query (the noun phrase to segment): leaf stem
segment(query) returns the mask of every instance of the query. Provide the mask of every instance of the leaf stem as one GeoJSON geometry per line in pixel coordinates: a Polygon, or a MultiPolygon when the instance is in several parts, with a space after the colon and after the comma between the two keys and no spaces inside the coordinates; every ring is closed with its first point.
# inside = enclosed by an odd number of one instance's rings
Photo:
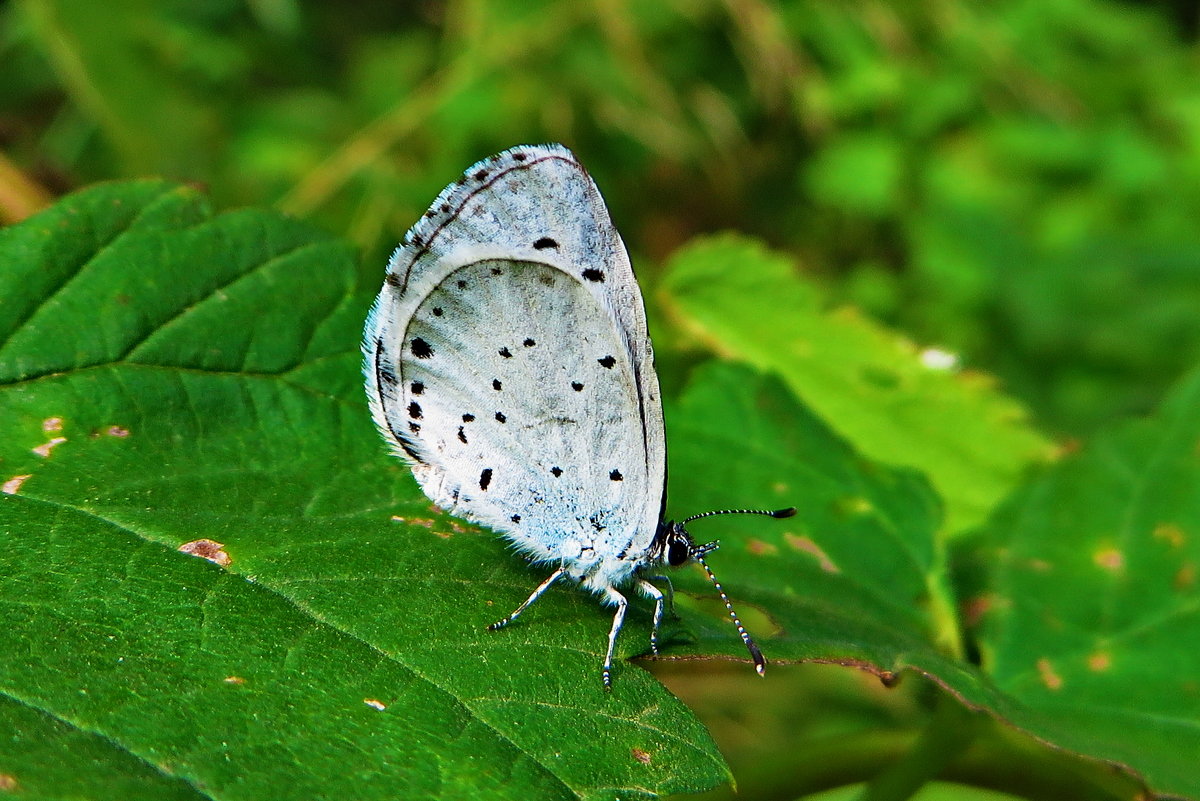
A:
{"type": "Polygon", "coordinates": [[[932,717],[908,753],[879,774],[865,787],[860,801],[902,801],[909,798],[926,783],[942,774],[948,766],[958,758],[970,747],[978,731],[979,714],[971,711],[944,692],[938,692],[932,717]]]}

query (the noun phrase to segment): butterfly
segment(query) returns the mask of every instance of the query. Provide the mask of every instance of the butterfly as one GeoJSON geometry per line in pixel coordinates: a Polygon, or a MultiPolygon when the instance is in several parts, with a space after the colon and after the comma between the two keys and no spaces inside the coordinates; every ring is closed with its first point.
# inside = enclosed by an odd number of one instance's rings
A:
{"type": "Polygon", "coordinates": [[[376,427],[433,502],[446,511],[499,532],[532,563],[555,566],[553,571],[514,612],[488,627],[497,630],[513,622],[556,581],[567,578],[615,608],[601,677],[606,690],[611,687],[613,651],[629,605],[621,589],[630,586],[655,602],[650,648],[656,655],[665,594],[652,582],[660,568],[698,561],[718,591],[760,675],[766,662],[704,559],[719,543],[696,545],[685,525],[713,514],[746,513],[788,518],[795,510],[720,510],[674,522],[665,520],[666,445],[660,394],[641,295],[625,248],[595,183],[573,154],[562,145],[519,146],[478,162],[445,189],[406,235],[388,263],[385,282],[367,318],[363,343],[366,390],[376,427]]]}

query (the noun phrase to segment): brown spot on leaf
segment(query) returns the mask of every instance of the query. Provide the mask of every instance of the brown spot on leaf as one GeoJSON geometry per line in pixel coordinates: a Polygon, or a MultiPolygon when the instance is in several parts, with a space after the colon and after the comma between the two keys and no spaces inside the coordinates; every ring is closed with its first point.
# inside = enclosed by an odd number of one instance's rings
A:
{"type": "Polygon", "coordinates": [[[747,548],[750,553],[756,555],[766,555],[775,554],[779,551],[776,545],[756,539],[750,539],[747,544],[747,548]]]}
{"type": "Polygon", "coordinates": [[[42,428],[44,432],[55,432],[63,430],[63,419],[60,417],[50,417],[43,421],[42,428]]]}
{"type": "Polygon", "coordinates": [[[232,558],[223,550],[224,544],[208,539],[198,539],[179,546],[178,551],[182,553],[205,559],[222,567],[228,567],[232,562],[232,558]]]}
{"type": "Polygon", "coordinates": [[[384,711],[387,707],[384,703],[376,699],[370,698],[365,698],[362,702],[368,706],[380,711],[384,711]]]}
{"type": "Polygon", "coordinates": [[[0,773],[0,792],[15,792],[18,788],[18,783],[16,778],[10,774],[0,773]]]}
{"type": "Polygon", "coordinates": [[[1056,461],[1078,452],[1081,448],[1081,441],[1076,438],[1068,438],[1056,443],[1055,443],[1050,452],[1050,459],[1056,461]]]}
{"type": "Polygon", "coordinates": [[[241,685],[245,684],[245,679],[241,677],[235,675],[231,675],[226,677],[223,679],[224,683],[235,685],[241,685]]]}
{"type": "Polygon", "coordinates": [[[0,492],[11,495],[17,494],[21,486],[33,474],[24,474],[14,476],[5,481],[0,487],[0,492]]]}
{"type": "Polygon", "coordinates": [[[128,429],[116,425],[112,425],[104,432],[109,436],[121,438],[128,437],[130,433],[128,429]]]}
{"type": "Polygon", "coordinates": [[[962,605],[962,613],[965,623],[970,627],[974,627],[978,625],[986,613],[995,607],[996,603],[995,596],[989,595],[982,595],[966,600],[962,605]]]}
{"type": "Polygon", "coordinates": [[[1165,542],[1173,548],[1181,547],[1186,542],[1186,537],[1180,527],[1173,523],[1160,523],[1155,528],[1153,532],[1154,538],[1165,542]]]}
{"type": "Polygon", "coordinates": [[[633,747],[630,752],[634,759],[643,764],[650,764],[652,760],[651,755],[646,751],[637,747],[633,747]]]}
{"type": "Polygon", "coordinates": [[[808,554],[816,558],[821,569],[828,573],[840,573],[840,569],[812,539],[806,536],[799,536],[789,532],[784,534],[785,540],[795,549],[808,554]]]}
{"type": "Polygon", "coordinates": [[[1089,656],[1087,662],[1089,669],[1095,672],[1102,672],[1108,670],[1111,666],[1111,656],[1108,652],[1098,651],[1089,656]]]}
{"type": "Polygon", "coordinates": [[[1187,562],[1180,567],[1173,578],[1173,586],[1177,591],[1189,590],[1195,585],[1196,579],[1196,571],[1193,563],[1187,562]]]}
{"type": "Polygon", "coordinates": [[[1044,685],[1049,689],[1056,692],[1062,688],[1063,682],[1061,678],[1054,670],[1052,663],[1046,658],[1042,658],[1037,661],[1036,666],[1040,677],[1044,685]]]}
{"type": "Polygon", "coordinates": [[[68,440],[64,437],[53,437],[47,442],[32,449],[32,452],[44,458],[48,457],[52,449],[68,440]]]}
{"type": "Polygon", "coordinates": [[[1099,550],[1093,554],[1093,559],[1096,565],[1111,572],[1116,572],[1121,571],[1124,567],[1124,556],[1122,552],[1115,548],[1110,547],[1099,550]]]}

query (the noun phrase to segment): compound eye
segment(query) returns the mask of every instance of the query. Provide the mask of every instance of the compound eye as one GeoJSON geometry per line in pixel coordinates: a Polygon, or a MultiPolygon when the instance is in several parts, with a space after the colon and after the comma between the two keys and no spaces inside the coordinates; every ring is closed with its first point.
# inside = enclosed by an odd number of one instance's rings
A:
{"type": "Polygon", "coordinates": [[[690,549],[686,543],[677,539],[671,539],[668,544],[667,557],[667,561],[670,566],[676,567],[685,563],[689,557],[690,549]]]}

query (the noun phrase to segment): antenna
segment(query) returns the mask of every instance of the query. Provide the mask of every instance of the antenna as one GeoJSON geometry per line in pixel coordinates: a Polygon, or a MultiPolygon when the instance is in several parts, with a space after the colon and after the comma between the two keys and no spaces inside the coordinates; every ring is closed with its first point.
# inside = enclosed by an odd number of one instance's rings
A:
{"type": "MultiPolygon", "coordinates": [[[[720,596],[739,634],[751,656],[758,674],[764,677],[766,661],[759,648],[742,623],[721,585],[704,559],[706,555],[719,548],[719,541],[714,541],[704,545],[693,548],[690,556],[701,565],[720,596]]],[[[731,514],[750,514],[768,516],[774,518],[787,518],[797,514],[795,506],[782,509],[772,510],[740,509],[711,511],[688,517],[680,523],[680,527],[695,520],[718,515],[731,514]]]]}
{"type": "MultiPolygon", "coordinates": [[[[718,581],[701,554],[693,557],[702,567],[718,592],[728,611],[735,625],[738,632],[749,652],[754,663],[756,671],[760,676],[764,675],[766,661],[757,645],[742,624],[729,599],[718,581]]],[[[716,549],[717,542],[702,546],[703,553],[716,549]]]]}
{"type": "Polygon", "coordinates": [[[794,506],[783,509],[775,510],[741,509],[719,510],[702,513],[691,516],[680,522],[684,525],[692,521],[713,516],[731,514],[748,514],[768,516],[777,519],[788,518],[794,516],[797,510],[794,506]]]}

